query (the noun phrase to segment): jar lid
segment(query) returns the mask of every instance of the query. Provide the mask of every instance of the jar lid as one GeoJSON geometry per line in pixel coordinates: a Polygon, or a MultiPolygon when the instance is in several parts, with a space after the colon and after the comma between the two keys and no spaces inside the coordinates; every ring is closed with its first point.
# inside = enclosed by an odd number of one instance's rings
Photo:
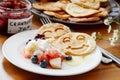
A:
{"type": "Polygon", "coordinates": [[[25,0],[28,4],[27,9],[31,9],[32,7],[31,3],[29,2],[31,1],[25,0]]]}
{"type": "MultiPolygon", "coordinates": [[[[32,7],[31,3],[27,0],[21,0],[21,2],[23,2],[27,4],[28,5],[24,8],[20,8],[16,9],[11,8],[7,7],[9,8],[2,6],[0,6],[0,11],[4,12],[4,10],[9,10],[7,11],[11,10],[9,11],[14,10],[19,10],[24,9],[22,10],[26,9],[25,10],[27,9],[28,10],[32,8],[32,7]]],[[[0,2],[1,5],[6,3],[4,2],[0,2]]]]}

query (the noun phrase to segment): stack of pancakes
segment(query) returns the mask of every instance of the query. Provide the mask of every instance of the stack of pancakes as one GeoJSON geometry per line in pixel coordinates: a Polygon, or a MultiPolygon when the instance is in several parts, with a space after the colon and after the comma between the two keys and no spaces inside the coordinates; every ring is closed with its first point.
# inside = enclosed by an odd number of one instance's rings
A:
{"type": "Polygon", "coordinates": [[[44,13],[50,16],[53,16],[60,19],[65,20],[69,20],[73,22],[93,22],[98,21],[102,19],[107,17],[110,10],[110,9],[107,8],[111,6],[105,5],[107,2],[108,4],[108,0],[60,0],[50,1],[52,0],[46,1],[48,0],[44,1],[40,0],[42,1],[33,3],[33,7],[38,10],[42,10],[43,12],[44,13]],[[104,3],[104,7],[103,6],[104,3]]]}
{"type": "Polygon", "coordinates": [[[73,32],[69,29],[70,28],[62,24],[58,23],[49,23],[51,24],[46,24],[42,26],[41,27],[38,31],[38,34],[43,34],[45,35],[45,39],[52,40],[51,42],[50,40],[50,44],[51,44],[55,47],[61,50],[66,54],[73,55],[73,56],[77,56],[89,54],[93,52],[96,46],[96,43],[94,39],[89,35],[85,33],[75,32],[73,32]]]}

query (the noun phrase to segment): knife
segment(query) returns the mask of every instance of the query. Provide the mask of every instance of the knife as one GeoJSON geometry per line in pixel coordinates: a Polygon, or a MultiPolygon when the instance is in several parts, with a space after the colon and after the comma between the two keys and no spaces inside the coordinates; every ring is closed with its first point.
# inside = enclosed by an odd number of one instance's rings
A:
{"type": "Polygon", "coordinates": [[[102,54],[111,59],[120,66],[120,58],[119,58],[115,56],[111,53],[104,49],[98,46],[98,47],[102,53],[102,54]]]}

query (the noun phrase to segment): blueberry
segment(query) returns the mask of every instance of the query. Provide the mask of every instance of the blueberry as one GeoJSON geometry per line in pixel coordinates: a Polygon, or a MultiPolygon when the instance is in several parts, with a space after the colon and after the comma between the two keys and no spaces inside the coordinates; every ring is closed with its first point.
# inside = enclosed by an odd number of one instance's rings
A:
{"type": "Polygon", "coordinates": [[[26,46],[31,40],[30,38],[26,43],[26,46]]]}
{"type": "Polygon", "coordinates": [[[68,55],[67,57],[66,55],[66,60],[72,60],[72,56],[68,55]]]}
{"type": "Polygon", "coordinates": [[[38,59],[37,55],[33,55],[31,58],[32,63],[37,64],[38,63],[38,59]]]}
{"type": "Polygon", "coordinates": [[[47,60],[42,60],[40,63],[40,67],[45,68],[49,65],[48,64],[47,60]]]}
{"type": "Polygon", "coordinates": [[[37,55],[34,55],[32,56],[37,58],[37,55]]]}

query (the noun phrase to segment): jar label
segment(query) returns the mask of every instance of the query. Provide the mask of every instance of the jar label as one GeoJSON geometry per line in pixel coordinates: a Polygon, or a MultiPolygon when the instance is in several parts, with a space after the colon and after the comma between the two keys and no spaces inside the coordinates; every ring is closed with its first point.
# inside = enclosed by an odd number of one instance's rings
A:
{"type": "Polygon", "coordinates": [[[31,30],[32,29],[31,24],[32,26],[32,19],[33,15],[30,16],[30,17],[23,19],[8,19],[8,28],[7,33],[12,34],[23,31],[27,30],[31,30]]]}

